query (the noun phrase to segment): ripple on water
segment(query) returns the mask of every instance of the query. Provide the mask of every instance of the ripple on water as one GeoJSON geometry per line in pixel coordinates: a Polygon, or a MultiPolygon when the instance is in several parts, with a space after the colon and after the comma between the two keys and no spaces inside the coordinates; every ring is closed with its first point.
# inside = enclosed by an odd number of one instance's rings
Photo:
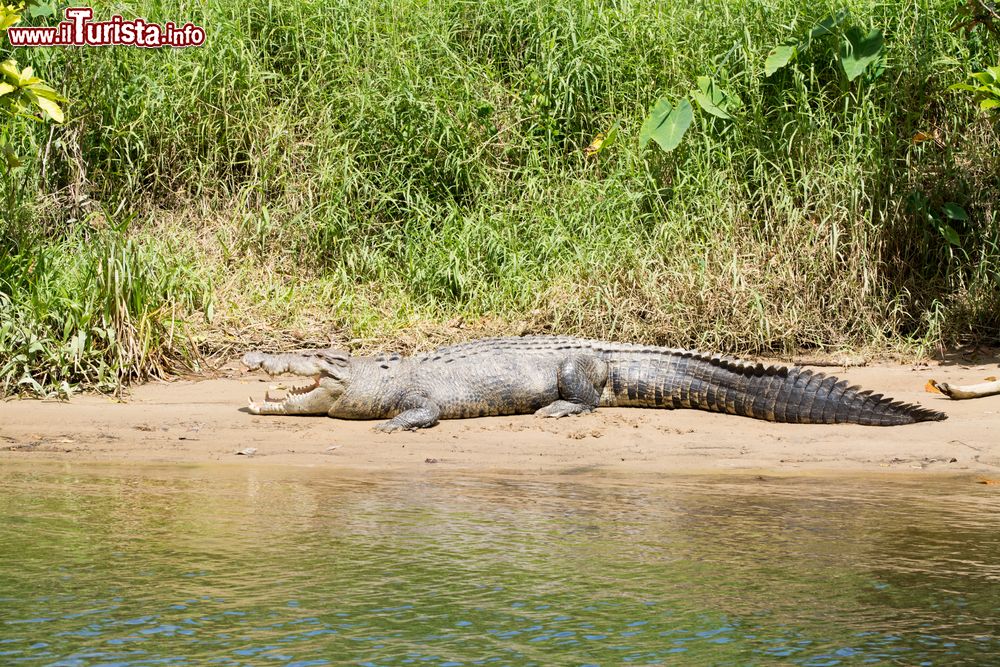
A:
{"type": "Polygon", "coordinates": [[[748,478],[637,480],[451,477],[357,479],[287,473],[187,471],[175,476],[145,472],[20,470],[0,471],[0,525],[17,527],[0,542],[0,665],[168,665],[173,664],[276,665],[703,664],[979,664],[1000,651],[996,630],[1000,625],[1000,499],[995,492],[960,481],[910,482],[875,480],[759,480],[748,478]]]}

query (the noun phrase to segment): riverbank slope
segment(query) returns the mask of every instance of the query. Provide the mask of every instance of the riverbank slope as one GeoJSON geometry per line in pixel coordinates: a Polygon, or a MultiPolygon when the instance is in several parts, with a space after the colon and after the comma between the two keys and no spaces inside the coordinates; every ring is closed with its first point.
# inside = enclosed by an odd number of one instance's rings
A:
{"type": "Polygon", "coordinates": [[[621,472],[784,471],[999,473],[1000,466],[1000,397],[955,402],[922,389],[929,378],[958,384],[969,383],[997,373],[996,362],[985,364],[882,364],[864,367],[819,369],[890,396],[945,411],[949,420],[890,428],[837,425],[777,424],[692,410],[605,409],[580,417],[548,421],[525,416],[446,421],[431,430],[387,435],[372,431],[372,422],[351,422],[319,417],[258,417],[244,411],[248,394],[260,398],[273,379],[240,371],[235,363],[227,365],[219,378],[145,384],[135,387],[125,402],[98,395],[76,396],[70,402],[19,400],[0,403],[0,462],[25,459],[83,461],[272,464],[397,471],[431,466],[481,471],[504,470],[558,472],[601,470],[621,472]],[[252,455],[236,453],[252,447],[252,455]]]}

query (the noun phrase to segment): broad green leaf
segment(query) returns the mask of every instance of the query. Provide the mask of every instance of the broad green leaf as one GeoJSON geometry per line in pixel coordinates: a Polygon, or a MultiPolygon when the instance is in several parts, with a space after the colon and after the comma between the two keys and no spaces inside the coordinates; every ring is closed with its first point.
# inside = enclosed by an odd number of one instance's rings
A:
{"type": "Polygon", "coordinates": [[[943,222],[938,228],[941,234],[949,244],[956,246],[956,247],[961,245],[960,238],[957,232],[949,225],[943,222]]]}
{"type": "Polygon", "coordinates": [[[988,71],[981,72],[976,72],[969,75],[974,78],[984,85],[988,85],[994,83],[995,79],[992,73],[988,71]]]}
{"type": "Polygon", "coordinates": [[[21,77],[21,73],[16,63],[13,59],[9,59],[0,63],[0,73],[7,77],[10,82],[19,85],[19,81],[21,77]]]}
{"type": "Polygon", "coordinates": [[[765,75],[769,77],[782,68],[788,65],[797,55],[798,47],[796,43],[785,42],[776,46],[769,52],[764,65],[765,75]]]}
{"type": "Polygon", "coordinates": [[[66,102],[67,100],[56,91],[43,82],[30,84],[28,88],[40,97],[42,97],[59,102],[66,102]]]}
{"type": "Polygon", "coordinates": [[[639,140],[641,147],[645,147],[652,138],[665,152],[669,152],[676,148],[693,120],[693,110],[689,101],[685,98],[674,108],[666,98],[660,98],[641,127],[639,140]]]}
{"type": "Polygon", "coordinates": [[[848,15],[847,10],[842,10],[833,15],[829,15],[813,27],[810,31],[809,35],[810,39],[834,33],[832,29],[841,23],[848,15]]]}
{"type": "Polygon", "coordinates": [[[962,90],[972,92],[979,92],[980,88],[963,83],[957,83],[949,86],[948,90],[962,90]]]}
{"type": "Polygon", "coordinates": [[[34,18],[41,17],[55,16],[55,8],[50,4],[40,4],[29,7],[28,11],[29,15],[34,18]]]}
{"type": "Polygon", "coordinates": [[[11,26],[19,22],[21,17],[17,12],[12,12],[10,8],[5,7],[0,3],[0,31],[4,31],[11,26]]]}
{"type": "Polygon", "coordinates": [[[1000,108],[1000,99],[985,99],[980,102],[980,108],[983,110],[988,110],[1000,108]]]}
{"type": "Polygon", "coordinates": [[[949,219],[961,221],[968,221],[968,214],[961,206],[953,202],[947,202],[942,207],[942,211],[949,219]]]}
{"type": "Polygon", "coordinates": [[[727,120],[733,118],[727,111],[733,104],[733,97],[727,92],[717,86],[711,77],[701,76],[697,78],[698,90],[692,90],[691,95],[703,110],[713,115],[727,120]]]}
{"type": "Polygon", "coordinates": [[[47,98],[38,96],[30,88],[25,90],[30,100],[50,118],[57,123],[62,123],[64,120],[63,112],[57,103],[47,98]]]}
{"type": "Polygon", "coordinates": [[[14,86],[5,82],[0,82],[0,97],[14,91],[18,89],[14,86]]]}
{"type": "Polygon", "coordinates": [[[652,138],[652,133],[666,118],[673,110],[672,104],[665,98],[660,98],[654,105],[640,129],[639,142],[641,148],[644,148],[652,138]]]}
{"type": "Polygon", "coordinates": [[[883,37],[881,31],[877,29],[873,30],[866,35],[858,27],[851,27],[846,32],[840,51],[840,62],[848,81],[852,81],[862,74],[866,68],[880,56],[883,48],[883,37]]]}
{"type": "Polygon", "coordinates": [[[32,75],[32,68],[28,67],[22,72],[18,84],[21,87],[26,87],[42,83],[42,80],[38,77],[32,75]]]}
{"type": "Polygon", "coordinates": [[[13,59],[9,59],[0,63],[0,74],[4,75],[10,83],[16,86],[21,87],[42,83],[40,78],[33,76],[33,67],[27,67],[22,70],[19,69],[16,63],[13,59]]]}

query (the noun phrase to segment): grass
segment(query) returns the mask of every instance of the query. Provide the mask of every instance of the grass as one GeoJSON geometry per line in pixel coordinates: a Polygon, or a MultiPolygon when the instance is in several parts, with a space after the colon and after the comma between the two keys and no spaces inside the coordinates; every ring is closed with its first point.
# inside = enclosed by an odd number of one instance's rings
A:
{"type": "Polygon", "coordinates": [[[25,240],[0,259],[0,369],[0,389],[5,394],[28,392],[69,396],[78,382],[103,391],[117,391],[129,380],[162,375],[184,361],[192,362],[190,341],[186,339],[182,316],[202,306],[207,296],[207,284],[167,247],[158,248],[119,229],[93,230],[77,223],[57,241],[25,240]]]}
{"type": "Polygon", "coordinates": [[[834,6],[790,0],[732,2],[527,0],[308,0],[190,3],[144,0],[126,5],[97,5],[97,18],[119,11],[159,22],[192,20],[208,30],[205,47],[173,51],[113,47],[17,52],[71,98],[67,124],[54,130],[22,122],[6,128],[26,163],[4,181],[10,195],[0,221],[0,247],[9,252],[0,272],[0,377],[6,391],[81,382],[111,385],[164,372],[172,363],[253,344],[276,347],[332,341],[359,347],[411,347],[484,333],[558,332],[751,354],[785,354],[800,348],[916,349],[996,340],[1000,325],[1000,230],[995,193],[1000,190],[998,125],[947,86],[996,61],[996,46],[979,33],[950,32],[954,8],[933,0],[858,0],[834,6]],[[844,5],[856,24],[885,32],[888,58],[883,76],[842,86],[829,51],[817,44],[792,67],[765,79],[763,61],[770,47],[844,5]],[[648,108],[663,93],[678,99],[705,73],[738,94],[744,104],[731,124],[702,115],[675,153],[641,149],[635,139],[648,108]],[[950,245],[927,219],[952,201],[969,211],[959,246],[950,245]],[[624,138],[596,158],[585,156],[584,147],[618,121],[624,138]],[[123,281],[100,278],[109,262],[117,262],[123,281]],[[939,141],[912,142],[916,132],[937,132],[939,141]],[[72,356],[82,334],[85,363],[72,356]]]}

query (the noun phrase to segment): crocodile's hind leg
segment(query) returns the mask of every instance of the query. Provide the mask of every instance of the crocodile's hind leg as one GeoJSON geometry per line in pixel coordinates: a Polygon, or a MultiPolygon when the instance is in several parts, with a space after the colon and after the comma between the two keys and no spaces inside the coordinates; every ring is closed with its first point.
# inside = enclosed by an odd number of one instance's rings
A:
{"type": "Polygon", "coordinates": [[[438,423],[440,412],[440,407],[432,401],[424,397],[413,397],[407,399],[403,405],[404,410],[391,419],[377,424],[374,428],[379,431],[389,433],[400,430],[412,430],[431,427],[438,423]]]}
{"type": "Polygon", "coordinates": [[[560,364],[558,371],[558,383],[559,399],[536,411],[535,416],[557,418],[572,415],[588,413],[594,410],[598,405],[608,374],[607,364],[594,356],[579,355],[569,357],[560,364]]]}

